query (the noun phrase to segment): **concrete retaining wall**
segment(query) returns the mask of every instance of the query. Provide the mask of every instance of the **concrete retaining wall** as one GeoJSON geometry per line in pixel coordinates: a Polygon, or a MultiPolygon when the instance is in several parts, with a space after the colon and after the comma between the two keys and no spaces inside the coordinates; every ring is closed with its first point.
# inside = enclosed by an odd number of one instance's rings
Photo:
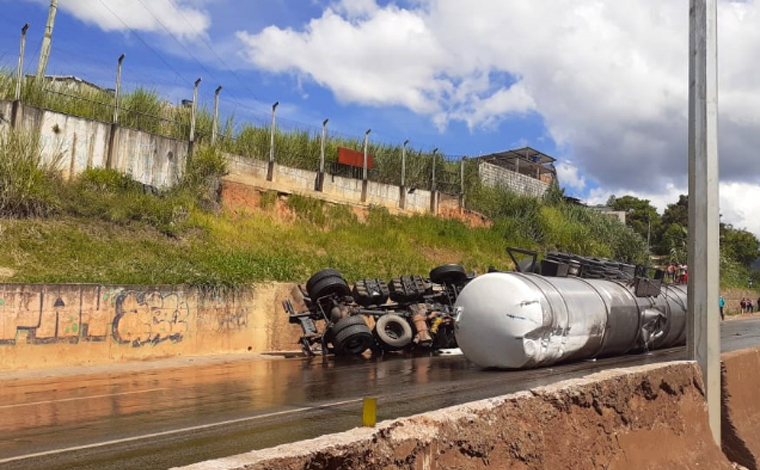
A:
{"type": "Polygon", "coordinates": [[[203,295],[196,291],[174,286],[137,287],[70,284],[0,284],[0,371],[91,364],[105,364],[141,359],[239,352],[263,352],[294,349],[300,330],[287,323],[287,316],[282,311],[281,304],[292,286],[288,284],[261,285],[249,291],[223,297],[203,295]]]}
{"type": "Polygon", "coordinates": [[[188,470],[232,469],[265,470],[348,469],[356,470],[519,469],[531,470],[594,469],[733,469],[732,465],[713,440],[709,428],[698,366],[690,361],[607,371],[582,379],[563,382],[521,393],[476,402],[402,419],[383,422],[375,428],[359,428],[351,431],[184,467],[188,470]]]}
{"type": "MultiPolygon", "coordinates": [[[[108,164],[109,145],[112,129],[111,124],[41,109],[20,104],[16,128],[22,131],[38,133],[44,162],[55,162],[67,177],[79,174],[89,168],[106,168],[108,164]]],[[[185,168],[189,147],[189,142],[169,138],[130,129],[115,127],[114,132],[111,167],[131,175],[136,181],[159,188],[166,188],[176,183],[180,178],[185,168]]],[[[10,118],[11,102],[3,101],[0,110],[10,118]]]]}

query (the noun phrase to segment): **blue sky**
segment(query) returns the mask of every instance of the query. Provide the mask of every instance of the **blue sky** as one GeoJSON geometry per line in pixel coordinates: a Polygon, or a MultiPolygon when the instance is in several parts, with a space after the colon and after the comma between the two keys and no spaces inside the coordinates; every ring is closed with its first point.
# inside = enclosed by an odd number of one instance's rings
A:
{"type": "MultiPolygon", "coordinates": [[[[222,114],[234,114],[239,121],[267,122],[271,104],[279,100],[278,121],[283,127],[316,128],[328,117],[330,131],[360,138],[369,127],[372,139],[395,144],[409,138],[415,147],[429,150],[436,147],[448,155],[477,155],[529,145],[557,158],[561,184],[567,193],[598,204],[612,195],[632,194],[649,199],[661,210],[686,190],[688,0],[632,0],[624,2],[585,0],[456,0],[330,0],[60,0],[48,73],[77,76],[105,86],[113,86],[116,59],[125,52],[123,80],[126,87],[147,86],[173,101],[191,97],[193,80],[202,76],[201,102],[211,107],[215,87],[222,83],[222,114]]],[[[760,160],[756,156],[760,140],[760,60],[760,0],[719,0],[721,207],[724,220],[760,234],[760,219],[753,217],[760,207],[760,160]]],[[[0,67],[15,68],[20,26],[30,22],[26,61],[28,72],[35,69],[49,0],[0,0],[0,67]]]]}

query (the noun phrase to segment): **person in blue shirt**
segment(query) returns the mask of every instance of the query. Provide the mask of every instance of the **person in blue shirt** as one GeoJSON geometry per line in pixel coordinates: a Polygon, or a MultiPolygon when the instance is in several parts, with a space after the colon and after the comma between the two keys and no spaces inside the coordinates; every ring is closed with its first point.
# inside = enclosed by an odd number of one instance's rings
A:
{"type": "Polygon", "coordinates": [[[725,319],[724,314],[724,309],[725,301],[723,297],[721,295],[719,298],[718,304],[719,303],[720,312],[721,320],[723,320],[725,319]]]}

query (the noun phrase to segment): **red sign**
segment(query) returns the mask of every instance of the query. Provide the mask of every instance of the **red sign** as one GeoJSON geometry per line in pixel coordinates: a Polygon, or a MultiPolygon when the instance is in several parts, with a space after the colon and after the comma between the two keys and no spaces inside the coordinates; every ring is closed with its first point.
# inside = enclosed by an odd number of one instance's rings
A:
{"type": "MultiPolygon", "coordinates": [[[[338,163],[356,167],[363,168],[364,154],[361,152],[340,147],[338,147],[338,163]]],[[[367,154],[367,168],[369,169],[373,168],[373,154],[367,154]]]]}

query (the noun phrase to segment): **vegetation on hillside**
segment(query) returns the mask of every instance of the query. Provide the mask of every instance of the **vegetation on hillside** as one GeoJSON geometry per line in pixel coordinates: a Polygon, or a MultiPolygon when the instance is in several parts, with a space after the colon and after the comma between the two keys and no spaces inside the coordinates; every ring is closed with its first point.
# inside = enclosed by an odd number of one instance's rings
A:
{"type": "Polygon", "coordinates": [[[9,174],[0,181],[2,194],[14,195],[1,201],[0,243],[3,247],[3,267],[16,273],[7,282],[79,282],[133,284],[167,284],[184,283],[211,288],[232,288],[260,281],[302,281],[315,271],[330,266],[341,270],[350,281],[365,277],[391,277],[406,273],[425,273],[437,265],[450,262],[462,263],[467,269],[483,272],[489,267],[511,268],[504,249],[510,245],[546,251],[554,249],[641,262],[646,255],[643,241],[636,234],[614,220],[587,209],[565,203],[557,187],[543,200],[519,196],[505,190],[477,187],[469,197],[470,204],[492,219],[491,227],[470,227],[463,222],[426,215],[396,216],[383,207],[370,207],[362,217],[345,207],[295,195],[283,198],[273,193],[263,194],[259,209],[242,213],[222,210],[215,202],[217,179],[225,173],[224,159],[216,149],[199,146],[182,181],[172,189],[156,194],[130,178],[112,170],[92,169],[69,181],[40,161],[36,137],[9,132],[4,138],[0,162],[9,174]],[[292,216],[282,218],[283,210],[292,216]]]}
{"type": "MultiPolygon", "coordinates": [[[[627,212],[626,224],[644,239],[649,241],[651,251],[661,257],[663,261],[683,264],[687,262],[688,222],[688,196],[680,195],[678,201],[667,206],[661,216],[649,200],[628,196],[618,197],[612,196],[606,204],[614,209],[627,212]]],[[[751,277],[756,285],[760,279],[760,274],[753,270],[753,266],[760,257],[760,242],[755,235],[744,229],[736,228],[730,224],[720,223],[720,259],[722,284],[736,287],[746,287],[751,277]]]]}

